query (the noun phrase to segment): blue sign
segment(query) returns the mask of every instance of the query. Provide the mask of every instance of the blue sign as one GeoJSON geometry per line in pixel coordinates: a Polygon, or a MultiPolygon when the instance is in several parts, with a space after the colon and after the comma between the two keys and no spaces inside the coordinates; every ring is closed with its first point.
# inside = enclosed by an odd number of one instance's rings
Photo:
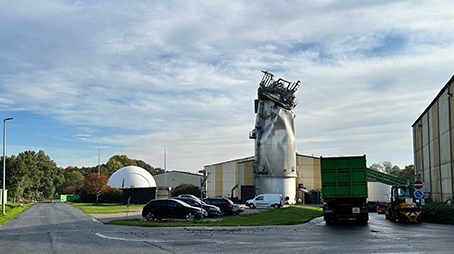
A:
{"type": "Polygon", "coordinates": [[[414,196],[417,198],[422,198],[424,195],[424,193],[420,190],[419,189],[414,192],[414,196]]]}

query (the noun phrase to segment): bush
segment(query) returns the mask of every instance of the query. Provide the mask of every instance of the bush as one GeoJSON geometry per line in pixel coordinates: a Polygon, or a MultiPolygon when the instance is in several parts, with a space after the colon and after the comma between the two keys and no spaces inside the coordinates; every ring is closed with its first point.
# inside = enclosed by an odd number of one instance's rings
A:
{"type": "Polygon", "coordinates": [[[422,218],[424,222],[436,223],[445,224],[453,224],[454,226],[454,206],[452,205],[443,204],[441,203],[430,202],[425,204],[422,209],[422,218]]]}
{"type": "Polygon", "coordinates": [[[191,194],[195,196],[200,196],[200,189],[199,187],[192,184],[185,184],[185,183],[178,185],[173,191],[172,196],[177,196],[181,194],[191,194]]]}

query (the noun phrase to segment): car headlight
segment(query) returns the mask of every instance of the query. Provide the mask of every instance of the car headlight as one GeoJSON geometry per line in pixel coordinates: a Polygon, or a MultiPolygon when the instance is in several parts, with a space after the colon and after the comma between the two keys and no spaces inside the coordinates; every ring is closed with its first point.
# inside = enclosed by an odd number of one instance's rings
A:
{"type": "Polygon", "coordinates": [[[209,210],[212,211],[216,211],[217,209],[213,207],[210,207],[209,210]]]}

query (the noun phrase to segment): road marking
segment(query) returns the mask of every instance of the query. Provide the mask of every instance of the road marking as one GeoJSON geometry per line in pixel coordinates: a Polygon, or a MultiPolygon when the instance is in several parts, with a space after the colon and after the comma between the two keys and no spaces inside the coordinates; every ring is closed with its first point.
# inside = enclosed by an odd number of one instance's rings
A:
{"type": "Polygon", "coordinates": [[[106,239],[115,240],[123,241],[140,242],[153,242],[157,243],[162,242],[173,242],[175,241],[169,240],[160,240],[140,239],[129,239],[117,237],[106,236],[102,234],[98,233],[95,234],[98,236],[106,239]]]}
{"type": "Polygon", "coordinates": [[[91,219],[95,222],[99,222],[98,223],[102,224],[100,221],[94,218],[91,219]]]}
{"type": "MultiPolygon", "coordinates": [[[[143,239],[129,239],[118,237],[113,237],[104,235],[100,233],[96,233],[96,235],[100,237],[105,239],[122,241],[137,242],[159,243],[166,243],[181,242],[179,243],[186,242],[193,242],[193,240],[184,241],[178,240],[180,241],[172,240],[163,240],[143,239]]],[[[228,242],[222,241],[214,241],[206,239],[201,242],[209,241],[210,243],[221,244],[225,244],[228,242]]]]}

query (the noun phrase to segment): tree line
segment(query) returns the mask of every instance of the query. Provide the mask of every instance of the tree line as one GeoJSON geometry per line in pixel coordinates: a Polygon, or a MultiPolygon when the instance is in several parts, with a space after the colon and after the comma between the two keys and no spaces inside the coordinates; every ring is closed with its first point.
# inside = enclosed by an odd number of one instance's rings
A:
{"type": "MultiPolygon", "coordinates": [[[[160,168],[155,168],[143,161],[129,158],[125,155],[114,155],[104,164],[98,165],[91,167],[81,167],[81,168],[70,166],[66,168],[59,167],[43,150],[37,152],[33,151],[25,151],[17,155],[6,158],[6,179],[5,184],[8,191],[8,198],[15,203],[22,199],[27,200],[41,200],[52,199],[55,193],[66,194],[80,194],[84,189],[84,183],[86,176],[99,170],[102,176],[108,178],[119,169],[128,166],[138,166],[145,169],[152,175],[165,172],[160,168]]],[[[1,158],[1,165],[3,172],[3,158],[1,158]]]]}
{"type": "Polygon", "coordinates": [[[396,177],[403,180],[409,180],[410,182],[414,182],[415,180],[415,168],[413,164],[408,165],[403,168],[405,169],[401,169],[396,165],[393,166],[391,162],[388,161],[384,161],[384,162],[372,164],[369,168],[373,170],[388,174],[389,175],[396,177]]]}
{"type": "MultiPolygon", "coordinates": [[[[94,184],[101,179],[107,185],[107,179],[116,171],[126,166],[138,166],[145,169],[152,175],[164,173],[164,169],[160,168],[155,168],[143,161],[129,158],[125,155],[114,155],[104,164],[98,165],[91,167],[82,167],[80,168],[71,166],[64,168],[58,167],[56,164],[43,150],[37,152],[33,151],[25,151],[17,155],[6,158],[6,188],[8,191],[8,196],[11,201],[16,202],[22,199],[27,200],[41,200],[52,199],[55,193],[66,194],[77,194],[94,195],[98,196],[105,190],[104,186],[93,188],[94,184]],[[100,175],[91,173],[98,173],[99,169],[100,175]]],[[[393,166],[389,161],[379,163],[375,163],[370,166],[370,169],[385,173],[412,182],[414,181],[414,165],[409,165],[402,169],[397,166],[393,166]]],[[[3,171],[3,157],[0,159],[3,171]]]]}

